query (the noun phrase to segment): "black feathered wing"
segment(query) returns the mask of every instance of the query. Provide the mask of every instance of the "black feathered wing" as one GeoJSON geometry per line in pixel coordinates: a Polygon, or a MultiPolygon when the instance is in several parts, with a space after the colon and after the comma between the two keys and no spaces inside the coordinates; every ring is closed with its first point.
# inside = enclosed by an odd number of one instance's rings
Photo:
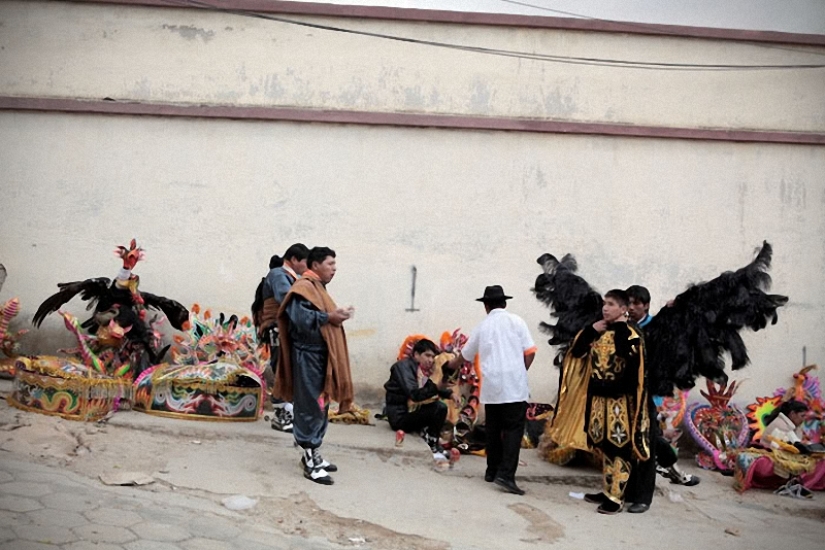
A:
{"type": "Polygon", "coordinates": [[[553,346],[559,346],[554,363],[560,365],[566,352],[579,331],[602,318],[602,310],[603,300],[600,294],[595,290],[580,276],[576,274],[578,266],[574,257],[568,253],[559,261],[553,254],[545,253],[537,261],[545,271],[537,277],[533,290],[537,299],[546,305],[551,311],[550,315],[557,320],[555,324],[541,322],[540,329],[552,337],[547,342],[553,346]]]}
{"type": "Polygon", "coordinates": [[[100,298],[109,292],[109,287],[112,281],[108,278],[102,277],[67,283],[59,283],[58,286],[60,290],[48,298],[40,305],[33,318],[32,322],[34,326],[39,327],[46,316],[56,311],[72,299],[79,293],[82,300],[89,301],[87,309],[93,308],[100,298]]]}
{"type": "Polygon", "coordinates": [[[189,321],[189,313],[188,309],[178,302],[164,297],[141,291],[140,295],[142,296],[145,306],[151,308],[159,310],[163,312],[169,320],[172,327],[178,330],[184,330],[184,324],[189,321]]]}
{"type": "Polygon", "coordinates": [[[718,383],[727,380],[724,357],[726,353],[731,355],[731,369],[738,370],[750,362],[740,331],[745,328],[757,331],[777,322],[777,310],[788,302],[787,296],[766,293],[772,282],[767,270],[771,267],[772,247],[765,241],[752,263],[736,271],[723,273],[711,281],[693,285],[674,299],[671,305],[663,308],[644,329],[650,389],[656,395],[671,395],[674,386],[683,389],[694,387],[697,376],[703,376],[718,383]]]}

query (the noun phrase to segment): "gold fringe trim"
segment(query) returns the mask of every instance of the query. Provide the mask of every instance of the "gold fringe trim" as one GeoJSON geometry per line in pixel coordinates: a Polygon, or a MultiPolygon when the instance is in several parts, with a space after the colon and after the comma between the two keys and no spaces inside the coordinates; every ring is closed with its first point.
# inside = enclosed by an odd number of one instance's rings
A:
{"type": "Polygon", "coordinates": [[[98,379],[76,378],[61,378],[24,371],[19,371],[16,376],[15,385],[24,384],[44,389],[51,389],[69,391],[85,396],[87,395],[92,398],[123,397],[132,396],[131,385],[127,379],[98,379]]]}
{"type": "Polygon", "coordinates": [[[253,422],[258,420],[260,407],[256,407],[256,413],[254,417],[227,417],[211,416],[163,411],[158,411],[135,406],[133,410],[152,415],[157,416],[189,420],[227,422],[253,422]]]}
{"type": "Polygon", "coordinates": [[[140,384],[140,388],[150,389],[154,392],[156,388],[167,388],[176,387],[188,389],[200,390],[212,394],[216,394],[221,392],[226,393],[253,394],[261,391],[262,387],[243,387],[221,382],[219,383],[189,382],[177,380],[163,380],[156,384],[148,385],[140,384]]]}

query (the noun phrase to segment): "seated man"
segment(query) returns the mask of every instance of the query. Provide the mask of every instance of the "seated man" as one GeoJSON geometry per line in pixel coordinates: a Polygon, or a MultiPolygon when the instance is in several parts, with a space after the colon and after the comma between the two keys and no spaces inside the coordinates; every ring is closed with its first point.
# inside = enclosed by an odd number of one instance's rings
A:
{"type": "Polygon", "coordinates": [[[765,419],[766,426],[759,442],[760,447],[753,447],[740,451],[737,455],[734,469],[735,479],[734,487],[741,492],[749,488],[777,489],[776,493],[790,496],[812,498],[812,491],[825,490],[825,454],[819,451],[814,451],[802,441],[801,427],[810,408],[803,402],[791,400],[785,402],[765,419]]]}
{"type": "Polygon", "coordinates": [[[439,388],[428,376],[432,369],[435,356],[438,352],[436,345],[428,339],[420,339],[413,347],[412,356],[397,362],[391,367],[390,377],[384,386],[386,393],[386,415],[393,430],[401,430],[405,432],[417,432],[423,430],[423,435],[435,458],[447,458],[439,443],[439,435],[447,414],[448,407],[438,397],[449,397],[452,390],[439,388]]]}

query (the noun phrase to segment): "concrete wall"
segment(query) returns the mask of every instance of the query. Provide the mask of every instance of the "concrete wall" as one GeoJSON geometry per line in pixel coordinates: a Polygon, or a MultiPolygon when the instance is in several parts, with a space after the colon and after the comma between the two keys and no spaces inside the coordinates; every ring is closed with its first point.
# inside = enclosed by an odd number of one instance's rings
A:
{"type": "MultiPolygon", "coordinates": [[[[3,2],[0,12],[4,25],[0,41],[0,92],[11,95],[242,105],[295,106],[312,108],[498,116],[697,128],[730,128],[816,132],[825,128],[825,70],[786,71],[670,71],[608,68],[514,59],[333,32],[231,14],[188,10],[46,2],[3,2]]],[[[623,34],[291,16],[284,18],[390,35],[497,49],[582,57],[697,64],[779,64],[822,63],[822,49],[623,34]]]]}
{"type": "MultiPolygon", "coordinates": [[[[137,269],[144,290],[228,312],[245,313],[270,255],[296,241],[333,247],[339,254],[339,272],[329,289],[341,305],[355,305],[358,313],[347,326],[357,387],[364,397],[380,386],[404,336],[417,331],[434,336],[460,326],[468,331],[484,317],[483,308],[474,301],[488,284],[502,284],[515,298],[509,307],[527,320],[541,351],[529,377],[535,400],[550,401],[555,394],[557,375],[546,339],[535,327],[549,315],[528,292],[539,269],[534,260],[545,251],[576,254],[584,276],[601,291],[642,282],[654,293],[654,310],[689,284],[744,265],[764,238],[774,244],[774,290],[792,297],[775,327],[746,337],[754,364],[744,371],[740,402],[789,383],[807,348],[807,361],[825,365],[825,244],[825,151],[822,146],[297,123],[0,111],[0,260],[10,272],[0,299],[19,295],[24,309],[16,325],[23,326],[57,283],[115,274],[119,264],[109,251],[135,236],[148,253],[137,269]],[[412,265],[418,267],[417,312],[409,312],[412,265]]],[[[821,132],[825,130],[824,71],[733,73],[657,73],[552,65],[373,41],[234,16],[194,11],[59,3],[8,3],[0,6],[0,95],[306,107],[524,117],[674,126],[821,132]]],[[[633,58],[643,56],[705,62],[792,62],[800,53],[748,44],[523,29],[330,20],[339,25],[503,47],[633,58]]],[[[22,340],[27,352],[48,353],[69,341],[58,319],[52,318],[22,340]]]]}

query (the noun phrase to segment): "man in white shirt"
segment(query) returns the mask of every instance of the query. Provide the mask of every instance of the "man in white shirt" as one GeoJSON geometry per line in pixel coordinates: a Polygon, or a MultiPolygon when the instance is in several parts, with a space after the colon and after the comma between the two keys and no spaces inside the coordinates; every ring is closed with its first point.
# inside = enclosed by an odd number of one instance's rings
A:
{"type": "Polygon", "coordinates": [[[505,311],[508,298],[500,285],[486,287],[483,297],[476,300],[484,303],[487,316],[473,331],[459,355],[450,361],[449,368],[458,369],[464,361],[472,362],[476,354],[479,355],[482,374],[480,401],[485,406],[486,422],[486,445],[487,465],[485,481],[495,483],[508,492],[521,495],[525,492],[515,484],[515,475],[519,460],[520,449],[525,427],[525,418],[529,393],[527,371],[535,358],[536,347],[525,322],[518,316],[505,311]]]}

